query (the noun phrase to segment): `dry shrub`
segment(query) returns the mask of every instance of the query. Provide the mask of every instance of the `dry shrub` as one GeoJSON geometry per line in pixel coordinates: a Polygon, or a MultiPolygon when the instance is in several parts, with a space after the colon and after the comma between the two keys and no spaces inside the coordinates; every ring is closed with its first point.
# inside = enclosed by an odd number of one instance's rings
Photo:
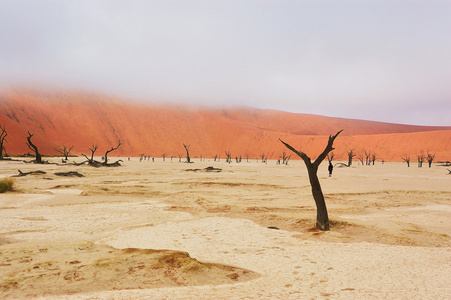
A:
{"type": "Polygon", "coordinates": [[[4,193],[4,192],[13,190],[14,182],[13,178],[5,178],[0,180],[0,193],[4,193]]]}

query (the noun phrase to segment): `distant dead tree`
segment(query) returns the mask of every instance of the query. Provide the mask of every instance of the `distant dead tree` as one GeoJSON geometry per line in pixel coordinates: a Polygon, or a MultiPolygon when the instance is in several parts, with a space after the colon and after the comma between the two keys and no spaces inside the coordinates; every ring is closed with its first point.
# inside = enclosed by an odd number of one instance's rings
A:
{"type": "Polygon", "coordinates": [[[178,154],[179,162],[181,162],[182,156],[181,154],[178,154]]]}
{"type": "Polygon", "coordinates": [[[225,151],[226,159],[226,163],[230,163],[229,164],[232,162],[231,158],[231,154],[230,151],[225,151]]]}
{"type": "Polygon", "coordinates": [[[368,151],[366,150],[362,150],[364,151],[365,159],[365,163],[366,165],[370,165],[370,159],[371,153],[368,149],[368,151]]]}
{"type": "MultiPolygon", "coordinates": [[[[111,149],[107,150],[106,151],[104,156],[104,160],[103,165],[107,166],[108,164],[108,154],[113,151],[118,149],[122,144],[120,140],[117,140],[117,146],[115,147],[111,147],[111,149]]],[[[115,164],[119,163],[118,162],[118,161],[114,163],[115,164]]]]}
{"type": "Polygon", "coordinates": [[[357,157],[361,163],[363,166],[364,164],[364,158],[362,154],[359,154],[357,157]]]}
{"type": "Polygon", "coordinates": [[[267,163],[267,158],[265,154],[263,152],[260,156],[262,163],[267,163]]]}
{"type": "Polygon", "coordinates": [[[430,153],[428,150],[427,155],[427,159],[429,167],[430,169],[432,164],[432,163],[435,157],[435,153],[430,153]]]}
{"type": "Polygon", "coordinates": [[[69,148],[65,145],[63,144],[62,148],[55,148],[54,146],[54,150],[61,154],[65,157],[65,161],[69,160],[68,159],[68,157],[70,153],[74,146],[69,147],[69,148]]]}
{"type": "Polygon", "coordinates": [[[375,153],[371,153],[370,161],[371,161],[374,166],[375,164],[375,162],[377,158],[375,153]]]}
{"type": "Polygon", "coordinates": [[[166,155],[166,153],[163,153],[162,155],[163,161],[165,161],[166,155]]]}
{"type": "Polygon", "coordinates": [[[191,163],[191,159],[189,153],[189,151],[190,145],[183,144],[184,147],[186,151],[186,155],[187,163],[191,163]]]}
{"type": "Polygon", "coordinates": [[[5,147],[4,143],[7,142],[6,137],[7,136],[6,127],[5,125],[0,125],[0,160],[3,160],[3,155],[4,151],[6,153],[5,147]]]}
{"type": "Polygon", "coordinates": [[[328,156],[326,156],[329,163],[332,163],[333,159],[334,159],[335,155],[333,152],[331,152],[326,155],[328,156]]]}
{"type": "Polygon", "coordinates": [[[405,156],[401,158],[402,160],[406,162],[408,167],[410,167],[410,155],[408,155],[406,154],[405,156]]]}
{"type": "Polygon", "coordinates": [[[280,163],[283,164],[288,165],[288,161],[290,160],[291,156],[292,155],[286,155],[288,154],[284,151],[282,154],[282,156],[278,157],[282,160],[280,161],[279,159],[279,165],[280,163]]]}
{"type": "Polygon", "coordinates": [[[303,152],[295,149],[290,145],[286,143],[279,139],[286,147],[302,158],[307,168],[313,197],[315,201],[317,209],[317,216],[316,227],[320,230],[325,231],[329,230],[329,221],[327,209],[326,205],[319,180],[317,174],[318,168],[321,163],[326,157],[328,153],[334,150],[333,143],[336,138],[343,130],[339,130],[334,136],[329,135],[328,143],[326,147],[322,153],[318,156],[316,160],[312,163],[310,157],[303,152]]]}
{"type": "Polygon", "coordinates": [[[424,161],[426,157],[425,156],[424,152],[423,151],[419,151],[421,152],[417,154],[418,163],[418,167],[421,168],[424,161]]]}
{"type": "Polygon", "coordinates": [[[347,153],[348,157],[348,166],[349,168],[352,164],[352,162],[353,158],[357,155],[354,153],[354,149],[349,149],[347,153]]]}
{"type": "Polygon", "coordinates": [[[27,145],[29,148],[31,150],[35,152],[35,156],[36,158],[35,162],[41,164],[42,162],[42,156],[39,152],[37,146],[36,146],[32,143],[31,139],[34,135],[35,134],[31,134],[28,130],[27,145]]]}

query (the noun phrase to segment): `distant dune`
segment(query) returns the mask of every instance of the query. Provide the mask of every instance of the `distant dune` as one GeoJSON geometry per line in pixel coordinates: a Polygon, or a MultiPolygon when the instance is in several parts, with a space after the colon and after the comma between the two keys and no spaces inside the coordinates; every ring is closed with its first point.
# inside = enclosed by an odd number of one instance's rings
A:
{"type": "Polygon", "coordinates": [[[9,91],[0,93],[0,124],[5,125],[8,133],[6,149],[9,154],[21,154],[31,152],[26,145],[27,130],[35,134],[33,140],[43,154],[51,155],[57,152],[52,148],[64,145],[74,146],[73,153],[78,155],[82,153],[89,154],[88,148],[93,144],[100,146],[97,155],[102,156],[107,149],[115,146],[118,138],[124,143],[119,149],[111,154],[115,156],[138,156],[143,154],[155,157],[184,155],[183,143],[191,145],[191,156],[196,157],[204,157],[225,156],[224,151],[230,151],[233,157],[238,156],[256,158],[263,153],[270,159],[277,159],[286,150],[278,140],[280,138],[314,157],[325,147],[328,135],[343,129],[335,144],[336,159],[345,159],[347,150],[354,149],[358,155],[365,150],[375,153],[379,160],[398,161],[407,154],[414,162],[419,151],[436,153],[436,161],[451,160],[451,126],[416,126],[329,117],[305,114],[296,114],[271,110],[263,110],[246,107],[230,109],[216,109],[183,107],[175,105],[145,104],[128,100],[84,93],[64,92],[47,93],[24,91],[9,91]]]}

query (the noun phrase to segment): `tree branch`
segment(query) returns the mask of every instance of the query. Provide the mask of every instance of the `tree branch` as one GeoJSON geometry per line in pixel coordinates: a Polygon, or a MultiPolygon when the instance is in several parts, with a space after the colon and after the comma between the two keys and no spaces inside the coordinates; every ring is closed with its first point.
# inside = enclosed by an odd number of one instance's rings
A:
{"type": "Polygon", "coordinates": [[[311,164],[311,160],[304,152],[300,151],[299,151],[295,149],[290,145],[279,138],[279,139],[288,149],[292,151],[296,154],[303,159],[306,164],[307,165],[311,164]]]}
{"type": "Polygon", "coordinates": [[[329,152],[334,150],[333,145],[333,143],[336,138],[343,130],[343,129],[339,131],[333,136],[330,135],[329,138],[328,143],[325,149],[318,157],[314,162],[313,164],[318,167],[321,163],[326,157],[329,152]]]}

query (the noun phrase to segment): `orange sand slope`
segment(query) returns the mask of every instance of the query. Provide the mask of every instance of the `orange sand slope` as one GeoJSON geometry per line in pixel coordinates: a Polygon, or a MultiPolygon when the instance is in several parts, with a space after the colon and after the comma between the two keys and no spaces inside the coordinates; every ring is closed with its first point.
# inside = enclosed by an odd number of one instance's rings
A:
{"type": "Polygon", "coordinates": [[[89,153],[88,148],[93,144],[99,145],[99,156],[116,144],[118,138],[124,143],[114,154],[125,156],[138,156],[142,154],[158,157],[184,155],[183,143],[191,145],[191,156],[196,157],[213,157],[217,155],[224,157],[224,151],[230,151],[233,157],[238,156],[254,158],[264,154],[271,159],[278,159],[285,149],[277,139],[281,138],[314,157],[323,149],[328,135],[344,129],[335,144],[335,158],[345,160],[347,151],[353,148],[358,155],[364,150],[376,153],[378,160],[399,161],[407,154],[414,160],[420,151],[436,153],[436,161],[451,160],[451,127],[416,126],[327,117],[307,114],[296,114],[278,111],[249,108],[223,109],[209,109],[139,103],[134,101],[82,93],[56,92],[48,93],[24,91],[9,91],[0,94],[0,124],[5,125],[8,133],[6,149],[9,154],[21,154],[31,152],[26,145],[27,130],[34,133],[33,141],[44,155],[57,154],[53,147],[60,148],[63,144],[74,147],[73,154],[89,153]]]}

